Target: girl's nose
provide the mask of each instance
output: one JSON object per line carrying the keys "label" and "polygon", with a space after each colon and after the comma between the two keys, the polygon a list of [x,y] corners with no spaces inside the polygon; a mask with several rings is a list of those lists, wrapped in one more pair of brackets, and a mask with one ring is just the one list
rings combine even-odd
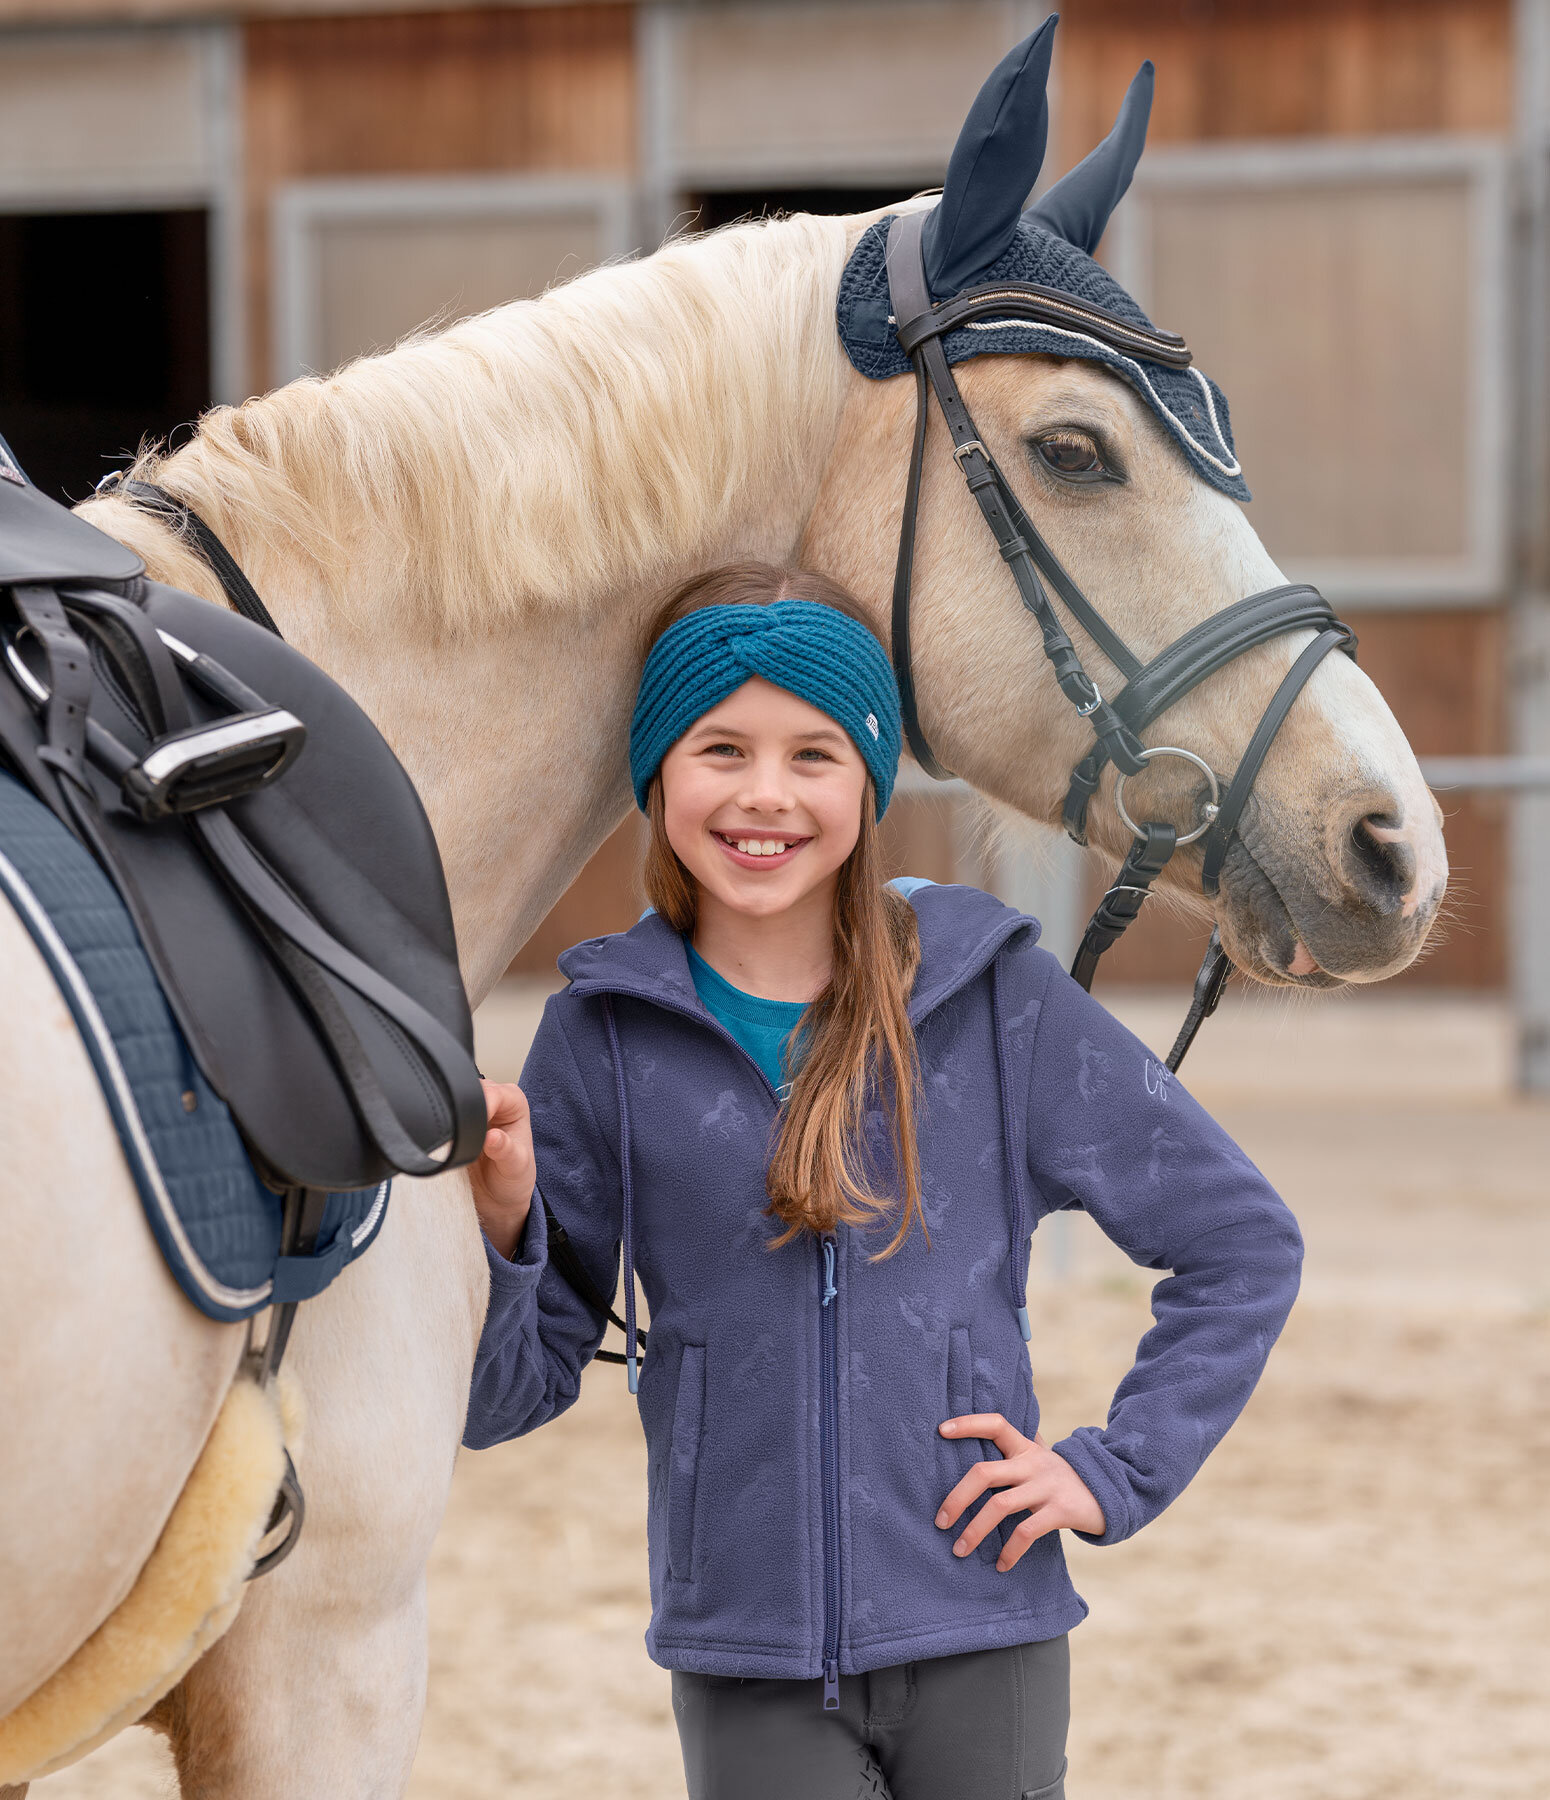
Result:
{"label": "girl's nose", "polygon": [[746,812],[765,814],[791,811],[795,801],[792,785],[781,759],[759,759],[750,764],[738,803]]}

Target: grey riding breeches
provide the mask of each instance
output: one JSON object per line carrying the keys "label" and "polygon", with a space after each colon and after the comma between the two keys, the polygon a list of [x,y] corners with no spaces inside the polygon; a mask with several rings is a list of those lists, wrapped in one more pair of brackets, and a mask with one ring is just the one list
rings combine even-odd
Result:
{"label": "grey riding breeches", "polygon": [[1065,1635],[1043,1642],[930,1659],[840,1678],[838,1712],[821,1710],[821,1681],[722,1677],[673,1671],[672,1693],[690,1800],[1065,1800],[1065,1746],[1069,1714],[1069,1647]]}

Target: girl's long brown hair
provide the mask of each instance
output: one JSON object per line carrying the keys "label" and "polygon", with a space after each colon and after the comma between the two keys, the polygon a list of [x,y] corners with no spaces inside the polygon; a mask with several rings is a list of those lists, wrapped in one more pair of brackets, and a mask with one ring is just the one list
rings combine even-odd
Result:
{"label": "girl's long brown hair", "polygon": [[[804,1013],[796,1030],[806,1048],[782,1116],[767,1174],[770,1213],[787,1227],[770,1245],[778,1249],[805,1229],[820,1234],[839,1224],[868,1225],[899,1207],[898,1227],[881,1257],[894,1253],[920,1214],[920,1175],[915,1130],[918,1070],[906,1003],[920,962],[915,910],[886,884],[871,779],[863,797],[859,841],[837,874],[831,978]],[[705,606],[805,599],[828,605],[872,628],[856,600],[836,582],[821,574],[757,563],[724,566],[696,577],[673,593],[652,622],[647,649],[677,621]],[[647,898],[669,926],[692,935],[697,913],[697,887],[666,837],[660,772],[648,789],[649,838],[643,874]],[[874,1111],[881,1111],[888,1124],[893,1175],[883,1187],[866,1129]]]}

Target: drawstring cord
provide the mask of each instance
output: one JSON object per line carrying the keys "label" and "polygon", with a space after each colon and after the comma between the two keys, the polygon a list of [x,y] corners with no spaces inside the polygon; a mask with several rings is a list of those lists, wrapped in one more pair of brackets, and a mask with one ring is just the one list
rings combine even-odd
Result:
{"label": "drawstring cord", "polygon": [[631,1394],[638,1393],[639,1365],[637,1342],[631,1137],[624,1068],[611,996],[606,994],[601,998],[614,1069],[619,1117],[622,1196],[622,1274],[624,1283],[625,1349],[628,1387]]}
{"label": "drawstring cord", "polygon": [[1000,957],[992,961],[992,1020],[995,1055],[1000,1088],[1004,1146],[1012,1198],[1012,1247],[1009,1262],[1009,1279],[1020,1330],[1025,1342],[1031,1340],[1031,1325],[1026,1300],[1026,1285],[1019,1283],[1018,1270],[1028,1236],[1022,1157],[1014,1128],[1015,1116],[1005,1049]]}

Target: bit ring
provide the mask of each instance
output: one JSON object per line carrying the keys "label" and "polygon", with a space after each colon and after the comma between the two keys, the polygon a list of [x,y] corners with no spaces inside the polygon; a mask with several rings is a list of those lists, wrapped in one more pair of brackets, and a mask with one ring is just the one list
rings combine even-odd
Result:
{"label": "bit ring", "polygon": [[[1204,822],[1188,834],[1179,836],[1176,841],[1176,848],[1181,848],[1198,840],[1210,830],[1220,812],[1220,789],[1216,774],[1205,760],[1193,752],[1173,746],[1159,746],[1143,749],[1140,754],[1144,760],[1160,757],[1175,757],[1191,763],[1205,775],[1210,791],[1210,799],[1202,809]],[[1117,773],[1113,794],[1113,801],[1120,818],[1138,839],[1145,838],[1146,832],[1131,816],[1124,804],[1123,790],[1129,774]]]}

